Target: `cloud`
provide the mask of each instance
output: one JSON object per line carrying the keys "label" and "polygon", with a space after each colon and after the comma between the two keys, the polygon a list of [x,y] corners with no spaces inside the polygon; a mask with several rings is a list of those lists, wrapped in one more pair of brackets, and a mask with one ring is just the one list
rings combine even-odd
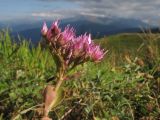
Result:
{"label": "cloud", "polygon": [[[160,19],[160,13],[159,15],[160,7],[160,0],[40,0],[38,1],[48,2],[63,1],[71,3],[74,5],[75,5],[79,6],[71,9],[65,8],[67,9],[60,9],[57,11],[44,12],[38,13],[34,13],[32,14],[33,16],[48,17],[48,18],[52,16],[63,18],[72,17],[80,15],[87,16],[102,17],[113,16],[127,18],[131,18],[140,19],[145,21],[148,19],[153,19],[155,20]],[[65,6],[64,4],[63,6]]]}
{"label": "cloud", "polygon": [[36,17],[38,17],[48,19],[60,19],[69,18],[75,15],[75,14],[74,12],[71,16],[69,12],[72,12],[68,10],[69,11],[59,10],[53,10],[53,11],[39,12],[33,12],[31,15],[31,16]]}
{"label": "cloud", "polygon": [[87,5],[85,1],[83,2],[82,2],[83,0],[79,3],[82,7],[87,8],[89,8],[93,10],[95,13],[99,9],[103,10],[103,12],[108,13],[114,14],[117,15],[124,17],[128,17],[127,16],[131,17],[133,15],[137,16],[141,15],[145,15],[146,13],[148,14],[153,13],[157,14],[160,9],[159,7],[160,5],[160,1],[158,0],[151,1],[151,0],[121,0],[101,0],[101,2],[94,2],[96,1],[89,2]]}
{"label": "cloud", "polygon": [[75,8],[77,9],[72,10],[74,9],[67,9],[67,10],[65,9],[55,10],[43,12],[34,12],[30,15],[34,17],[39,17],[49,19],[58,19],[69,18],[77,16],[84,16],[99,17],[106,17],[106,15],[102,13],[96,13],[91,10],[92,9],[85,8],[83,9],[79,8]]}
{"label": "cloud", "polygon": [[48,18],[54,18],[52,17],[59,18],[63,18],[63,15],[57,13],[51,12],[35,12],[31,14],[33,17],[37,17]]}

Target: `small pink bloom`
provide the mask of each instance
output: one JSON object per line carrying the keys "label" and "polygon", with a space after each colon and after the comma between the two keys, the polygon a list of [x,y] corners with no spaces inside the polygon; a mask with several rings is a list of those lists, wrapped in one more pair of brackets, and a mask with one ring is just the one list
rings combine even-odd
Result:
{"label": "small pink bloom", "polygon": [[47,33],[47,37],[46,37],[48,41],[51,41],[52,37],[52,33],[50,28]]}
{"label": "small pink bloom", "polygon": [[91,34],[89,34],[88,38],[88,42],[90,45],[92,40],[91,39]]}
{"label": "small pink bloom", "polygon": [[58,25],[59,20],[58,22],[58,20],[54,22],[53,23],[51,27],[48,31],[47,33],[47,37],[48,41],[52,41],[50,40],[52,39],[59,35],[61,31],[61,30]]}
{"label": "small pink bloom", "polygon": [[74,38],[73,44],[74,42],[73,47],[73,55],[76,56],[85,56],[83,57],[89,56],[88,53],[91,42],[92,43],[91,39],[91,35],[89,34],[88,36],[85,32],[85,34],[80,36],[75,39]]}
{"label": "small pink bloom", "polygon": [[74,28],[70,28],[68,25],[66,28],[65,26],[65,29],[62,33],[63,37],[65,41],[69,41],[73,39],[75,36],[75,32]]}
{"label": "small pink bloom", "polygon": [[78,56],[84,51],[84,38],[83,40],[84,36],[83,37],[82,35],[74,39],[73,44],[73,48],[72,46],[73,50],[73,55],[77,57]]}
{"label": "small pink bloom", "polygon": [[65,26],[65,29],[60,35],[57,42],[59,42],[60,45],[65,45],[67,43],[72,41],[75,36],[75,30],[74,29],[69,27],[68,25],[66,28]]}
{"label": "small pink bloom", "polygon": [[41,32],[43,36],[46,36],[48,31],[48,29],[46,23],[47,22],[44,22]]}
{"label": "small pink bloom", "polygon": [[89,48],[89,49],[88,53],[92,60],[96,62],[100,61],[104,56],[104,50],[101,50],[99,46],[97,45],[91,45]]}
{"label": "small pink bloom", "polygon": [[59,34],[61,31],[61,29],[59,27],[59,21],[58,20],[54,22],[53,23],[51,27],[51,31],[55,33],[55,34]]}

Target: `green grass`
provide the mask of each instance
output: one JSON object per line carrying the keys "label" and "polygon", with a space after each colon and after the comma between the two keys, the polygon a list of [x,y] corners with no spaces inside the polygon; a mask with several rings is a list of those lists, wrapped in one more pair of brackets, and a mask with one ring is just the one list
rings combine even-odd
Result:
{"label": "green grass", "polygon": [[[144,120],[148,118],[155,120],[160,117],[160,107],[159,109],[160,101],[160,77],[159,73],[160,63],[160,55],[158,51],[159,42],[157,39],[158,44],[149,41],[148,37],[144,35],[140,36],[147,39],[145,40],[134,34],[120,34],[122,35],[110,36],[96,41],[104,48],[109,50],[109,52],[101,63],[93,64],[95,63],[87,63],[79,67],[74,71],[80,76],[72,77],[66,81],[63,87],[63,101],[51,112],[50,117],[54,120],[60,119],[63,115],[69,111],[72,111],[64,118],[68,120],[74,119],[76,120],[78,116],[82,120],[132,120],[136,120],[140,119]],[[40,45],[36,47],[30,47],[29,42],[23,40],[18,44],[13,42],[8,32],[0,32],[0,106],[0,120],[4,120],[16,118],[19,120],[27,119],[28,120],[34,118],[38,119],[38,110],[42,105],[43,99],[42,92],[46,84],[46,80],[54,75],[55,71],[55,64],[49,51],[47,48],[43,49]],[[140,58],[143,61],[144,65],[142,65],[137,62]],[[145,50],[150,46],[154,53]],[[143,42],[145,44],[138,52],[137,50]],[[129,61],[125,60],[127,54]]]}

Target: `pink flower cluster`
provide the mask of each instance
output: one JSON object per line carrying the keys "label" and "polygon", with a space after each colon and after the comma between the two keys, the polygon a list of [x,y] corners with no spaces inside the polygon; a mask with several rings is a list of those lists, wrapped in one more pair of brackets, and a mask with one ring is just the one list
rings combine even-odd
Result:
{"label": "pink flower cluster", "polygon": [[44,21],[43,27],[41,31],[42,34],[49,43],[51,46],[52,52],[55,54],[60,54],[63,58],[67,65],[73,64],[76,65],[83,63],[87,61],[92,61],[97,62],[101,60],[104,56],[104,50],[102,50],[101,51],[100,46],[94,44],[92,40],[91,41],[91,37],[90,33],[89,35],[86,34],[76,37],[75,33],[75,29],[69,26],[69,25],[65,27],[64,31],[62,31],[59,27],[59,21],[55,21],[49,29],[48,28],[45,22]]}

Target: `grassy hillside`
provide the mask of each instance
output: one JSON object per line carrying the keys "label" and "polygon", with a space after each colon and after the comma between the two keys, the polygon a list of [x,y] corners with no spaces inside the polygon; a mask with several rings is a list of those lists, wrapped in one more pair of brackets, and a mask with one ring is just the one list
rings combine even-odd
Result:
{"label": "grassy hillside", "polygon": [[97,41],[102,47],[111,49],[112,51],[112,49],[118,52],[125,52],[125,50],[130,50],[128,51],[134,50],[136,51],[143,43],[148,44],[156,43],[158,47],[160,44],[160,36],[159,34],[155,34],[147,33],[149,34],[139,33],[122,33],[124,34],[120,34],[111,36],[107,36],[103,38],[97,40]]}
{"label": "grassy hillside", "polygon": [[[153,120],[160,118],[160,100],[159,96],[160,92],[160,57],[158,45],[154,41],[158,41],[157,38],[158,34],[154,36],[155,40],[150,42],[148,38],[144,41],[134,34],[121,34],[123,35],[110,36],[96,41],[106,49],[110,49],[103,62],[95,64],[91,63],[87,63],[77,68],[75,72],[79,71],[78,76],[70,77],[70,80],[66,81],[63,88],[63,100],[58,106],[54,108],[50,115],[53,120],[79,120],[77,119],[86,120],[137,120],[139,119],[144,120],[148,119]],[[0,104],[0,120],[6,120],[11,119],[24,120],[39,119],[41,111],[43,100],[42,92],[46,84],[50,84],[46,81],[55,75],[55,64],[49,51],[47,48],[43,49],[40,45],[35,48],[33,47],[29,48],[29,43],[23,40],[19,44],[11,42],[12,39],[8,32],[1,32],[0,35]],[[143,43],[146,43],[141,47],[139,46]],[[52,84],[56,83],[53,79]],[[152,36],[149,37],[153,40]]]}
{"label": "grassy hillside", "polygon": [[127,33],[119,34],[111,36],[107,36],[103,38],[99,39],[96,40],[97,44],[100,44],[104,49],[109,50],[108,55],[106,55],[106,56],[109,61],[108,57],[112,57],[111,60],[111,62],[114,58],[116,60],[118,59],[120,61],[117,61],[119,65],[119,63],[123,63],[126,54],[133,58],[138,57],[145,57],[145,56],[147,49],[146,47],[148,46],[152,46],[154,52],[157,54],[160,52],[160,35],[158,34],[150,33],[150,32],[148,33]]}

